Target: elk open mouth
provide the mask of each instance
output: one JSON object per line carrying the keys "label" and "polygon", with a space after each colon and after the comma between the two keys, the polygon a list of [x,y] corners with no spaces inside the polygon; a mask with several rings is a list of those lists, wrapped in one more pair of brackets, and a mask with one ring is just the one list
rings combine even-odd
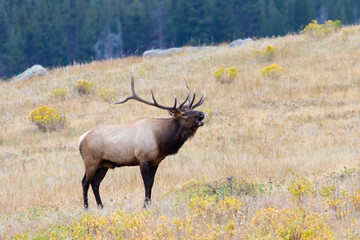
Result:
{"label": "elk open mouth", "polygon": [[204,124],[204,122],[202,121],[197,121],[198,127],[205,125]]}
{"label": "elk open mouth", "polygon": [[199,127],[204,125],[204,122],[202,121],[205,117],[204,114],[201,114],[197,121],[195,122],[198,124],[198,128]]}

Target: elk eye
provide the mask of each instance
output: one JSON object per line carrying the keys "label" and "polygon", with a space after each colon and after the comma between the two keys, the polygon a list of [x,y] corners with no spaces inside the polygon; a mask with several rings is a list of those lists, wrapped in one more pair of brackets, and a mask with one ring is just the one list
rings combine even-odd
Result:
{"label": "elk eye", "polygon": [[185,118],[189,117],[188,116],[188,114],[184,112],[183,114],[182,112],[182,117]]}

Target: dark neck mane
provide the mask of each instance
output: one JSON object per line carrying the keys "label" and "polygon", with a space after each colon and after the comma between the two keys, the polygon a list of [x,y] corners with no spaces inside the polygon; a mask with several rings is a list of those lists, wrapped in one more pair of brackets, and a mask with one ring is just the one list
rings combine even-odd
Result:
{"label": "dark neck mane", "polygon": [[169,118],[170,119],[161,119],[161,125],[159,130],[157,133],[157,142],[158,140],[160,154],[164,156],[164,157],[168,155],[176,154],[178,151],[186,141],[188,139],[194,135],[197,129],[198,128],[192,129],[186,129],[182,126],[178,120]]}

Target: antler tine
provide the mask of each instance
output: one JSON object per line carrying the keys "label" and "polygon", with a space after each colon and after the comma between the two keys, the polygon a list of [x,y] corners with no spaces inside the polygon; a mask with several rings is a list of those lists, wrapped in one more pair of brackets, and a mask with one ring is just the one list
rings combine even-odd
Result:
{"label": "antler tine", "polygon": [[179,102],[176,97],[175,95],[175,97],[173,109],[176,109],[177,102]]}
{"label": "antler tine", "polygon": [[189,98],[189,92],[187,96],[185,99],[182,103],[180,103],[179,108],[181,111],[183,107],[186,102]]}
{"label": "antler tine", "polygon": [[184,74],[183,77],[185,82],[188,95],[187,100],[188,98],[189,104],[190,106],[190,91],[187,80]]}
{"label": "antler tine", "polygon": [[146,104],[157,107],[163,109],[172,111],[176,110],[177,99],[175,97],[175,102],[173,107],[169,107],[158,104],[156,100],[152,90],[151,91],[153,102],[148,101],[144,99],[143,99],[136,94],[134,83],[134,69],[132,68],[131,82],[132,96],[127,97],[125,100],[118,102],[114,103],[117,104],[121,104],[126,102],[131,99],[133,99]]}
{"label": "antler tine", "polygon": [[133,97],[137,96],[135,91],[134,82],[134,70],[132,66],[131,81],[131,88],[133,95],[128,97],[122,101],[117,102],[114,104],[121,104],[126,102],[131,99],[136,99]]}
{"label": "antler tine", "polygon": [[190,92],[187,80],[186,79],[185,75],[183,75],[184,80],[185,80],[187,91]]}
{"label": "antler tine", "polygon": [[138,96],[137,95],[135,91],[134,80],[134,69],[132,66],[131,80],[131,88],[134,96]]}
{"label": "antler tine", "polygon": [[196,94],[194,89],[193,99],[192,97],[191,103],[189,100],[190,105],[189,103],[189,109],[192,109],[192,106],[195,100]]}
{"label": "antler tine", "polygon": [[175,98],[174,106],[172,108],[160,105],[161,104],[158,104],[156,100],[154,95],[153,90],[151,90],[152,98],[155,105],[153,106],[156,106],[160,108],[170,110],[174,110],[176,109],[177,101],[178,101],[176,97]]}
{"label": "antler tine", "polygon": [[132,97],[128,97],[122,101],[117,102],[114,104],[121,104],[126,102],[131,99],[134,99]]}
{"label": "antler tine", "polygon": [[203,89],[202,94],[202,95],[200,99],[196,104],[191,107],[191,109],[193,109],[201,105],[204,101],[206,97],[206,93]]}

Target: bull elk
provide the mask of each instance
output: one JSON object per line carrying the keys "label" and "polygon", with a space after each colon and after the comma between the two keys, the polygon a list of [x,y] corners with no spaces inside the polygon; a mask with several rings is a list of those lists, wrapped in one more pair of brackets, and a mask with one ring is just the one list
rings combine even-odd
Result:
{"label": "bull elk", "polygon": [[166,110],[170,113],[171,118],[141,118],[127,124],[100,126],[95,127],[81,136],[79,140],[79,149],[85,165],[85,173],[82,181],[84,208],[88,209],[88,189],[91,184],[98,207],[103,207],[99,192],[99,187],[109,168],[113,169],[117,167],[130,166],[140,166],[140,169],[145,189],[145,198],[144,207],[149,206],[151,199],[151,192],[156,172],[159,164],[166,156],[176,154],[186,140],[193,136],[199,127],[203,125],[204,114],[200,111],[193,110],[204,102],[206,95],[205,91],[202,91],[202,95],[198,102],[195,103],[195,91],[191,99],[189,88],[185,78],[187,92],[187,96],[183,102],[179,102],[175,96],[174,106],[168,106],[160,105],[156,100],[151,90],[152,102],[141,98],[136,94],[134,84],[134,74],[132,71],[131,82],[132,95],[123,100],[115,104],[121,104],[133,99],[145,104]]}

